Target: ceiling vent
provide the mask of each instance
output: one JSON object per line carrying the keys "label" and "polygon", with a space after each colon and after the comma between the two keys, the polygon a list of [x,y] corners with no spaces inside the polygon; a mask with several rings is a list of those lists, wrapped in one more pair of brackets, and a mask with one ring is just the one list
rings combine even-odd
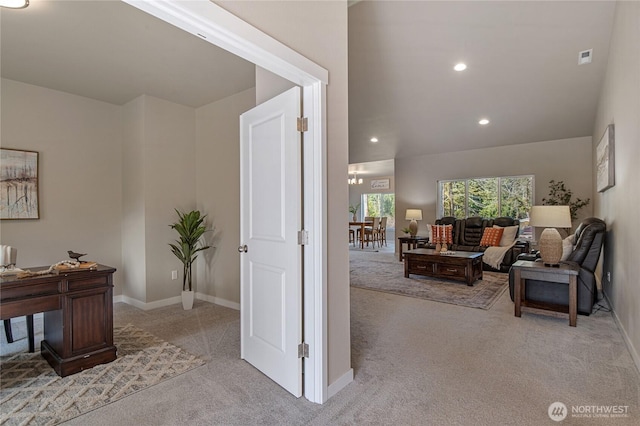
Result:
{"label": "ceiling vent", "polygon": [[578,63],[579,65],[591,63],[592,61],[593,49],[590,49],[579,52],[579,56]]}

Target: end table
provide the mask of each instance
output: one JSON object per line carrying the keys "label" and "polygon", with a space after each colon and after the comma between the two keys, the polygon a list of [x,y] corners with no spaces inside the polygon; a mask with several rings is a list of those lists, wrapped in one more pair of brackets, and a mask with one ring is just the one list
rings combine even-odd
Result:
{"label": "end table", "polygon": [[407,243],[408,250],[415,249],[417,248],[418,242],[428,243],[430,238],[426,237],[417,236],[413,237],[398,237],[399,243],[399,261],[404,261],[403,250],[403,244]]}
{"label": "end table", "polygon": [[[535,262],[522,260],[518,260],[512,266],[514,273],[514,293],[515,317],[521,317],[521,311],[528,311],[538,313],[550,313],[549,311],[565,316],[568,314],[569,318],[569,325],[575,327],[577,322],[577,279],[580,268],[577,264],[563,263],[556,267],[545,266],[542,262]],[[530,301],[525,300],[525,287],[526,279],[531,279],[542,281],[568,284],[569,298],[569,306]]]}

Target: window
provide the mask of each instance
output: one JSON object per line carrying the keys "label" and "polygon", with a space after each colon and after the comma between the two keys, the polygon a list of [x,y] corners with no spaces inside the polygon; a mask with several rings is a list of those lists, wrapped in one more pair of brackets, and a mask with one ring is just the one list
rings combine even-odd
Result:
{"label": "window", "polygon": [[371,217],[387,217],[387,228],[395,228],[395,194],[391,193],[373,193],[371,194],[362,194],[362,204],[364,217],[370,216]]}
{"label": "window", "polygon": [[487,218],[494,218],[503,216],[516,218],[528,223],[528,214],[533,203],[534,185],[534,176],[529,174],[524,176],[477,178],[454,180],[446,180],[438,181],[438,217],[451,216],[461,218],[479,216]]}

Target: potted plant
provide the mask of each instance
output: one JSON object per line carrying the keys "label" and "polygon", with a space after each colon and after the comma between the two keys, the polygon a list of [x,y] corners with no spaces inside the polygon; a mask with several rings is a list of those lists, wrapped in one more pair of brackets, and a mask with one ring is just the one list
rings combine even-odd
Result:
{"label": "potted plant", "polygon": [[175,244],[170,242],[171,252],[183,263],[183,279],[182,300],[184,309],[191,309],[193,305],[194,294],[192,290],[192,265],[197,257],[197,253],[211,247],[201,245],[200,239],[206,231],[206,227],[203,224],[206,215],[201,215],[200,211],[196,210],[186,213],[181,212],[176,209],[179,220],[169,226],[177,231],[179,235],[179,239],[175,240]]}
{"label": "potted plant", "polygon": [[352,221],[355,222],[357,221],[357,213],[359,209],[361,204],[359,202],[358,204],[349,206],[349,211],[352,215]]}

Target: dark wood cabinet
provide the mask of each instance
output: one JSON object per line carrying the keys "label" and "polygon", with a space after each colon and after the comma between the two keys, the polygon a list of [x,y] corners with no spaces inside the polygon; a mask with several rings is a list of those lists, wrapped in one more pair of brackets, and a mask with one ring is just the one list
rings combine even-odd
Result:
{"label": "dark wood cabinet", "polygon": [[2,279],[0,298],[2,306],[1,315],[3,319],[29,314],[44,312],[44,339],[41,344],[41,354],[62,378],[102,363],[107,363],[116,359],[116,348],[113,342],[113,285],[112,276],[116,269],[99,264],[95,270],[77,271],[20,279]]}

